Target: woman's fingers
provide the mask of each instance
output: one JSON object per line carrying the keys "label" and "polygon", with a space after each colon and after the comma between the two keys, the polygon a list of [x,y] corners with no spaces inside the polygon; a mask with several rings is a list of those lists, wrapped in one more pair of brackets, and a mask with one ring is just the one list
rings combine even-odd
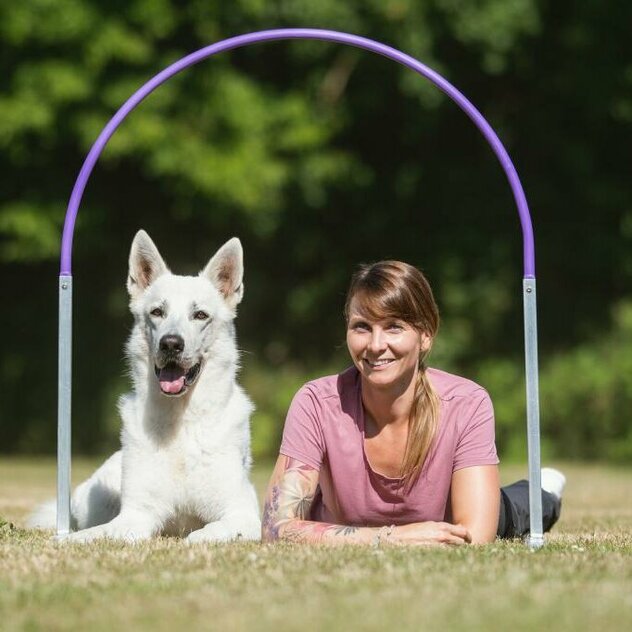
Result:
{"label": "woman's fingers", "polygon": [[460,524],[450,525],[451,529],[451,533],[456,536],[462,539],[464,542],[469,543],[471,542],[471,535],[467,528]]}
{"label": "woman's fingers", "polygon": [[466,544],[466,541],[462,538],[452,535],[446,535],[440,540],[440,544],[444,545],[453,546],[460,546]]}
{"label": "woman's fingers", "polygon": [[435,527],[435,542],[442,544],[455,545],[460,545],[468,543],[472,540],[468,530],[462,525],[454,525],[450,523],[442,522],[440,523],[434,523]]}
{"label": "woman's fingers", "polygon": [[462,545],[471,542],[471,536],[467,528],[462,525],[455,525],[445,522],[429,522],[422,523],[415,523],[398,527],[394,533],[394,537],[393,541],[401,544],[420,545]]}
{"label": "woman's fingers", "polygon": [[455,545],[459,545],[466,544],[469,540],[469,532],[461,525],[453,525],[449,523],[437,523],[437,541],[442,544]]}

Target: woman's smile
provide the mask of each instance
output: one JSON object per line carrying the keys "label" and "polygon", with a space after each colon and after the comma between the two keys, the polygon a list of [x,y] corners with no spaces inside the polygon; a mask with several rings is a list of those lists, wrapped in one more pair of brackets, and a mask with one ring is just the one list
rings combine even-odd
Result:
{"label": "woman's smile", "polygon": [[372,360],[365,358],[363,360],[371,369],[376,370],[381,370],[386,368],[392,364],[396,360],[391,358],[386,359]]}

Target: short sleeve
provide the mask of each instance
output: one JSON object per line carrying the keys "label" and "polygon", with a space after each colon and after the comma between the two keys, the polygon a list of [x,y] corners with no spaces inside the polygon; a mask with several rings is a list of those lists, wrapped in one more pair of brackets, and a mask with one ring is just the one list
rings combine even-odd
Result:
{"label": "short sleeve", "polygon": [[298,391],[291,402],[286,418],[280,450],[281,454],[298,460],[319,470],[320,470],[325,454],[325,445],[322,430],[321,405],[314,390],[307,384]]}
{"label": "short sleeve", "polygon": [[495,442],[495,424],[493,406],[490,398],[487,392],[481,389],[464,407],[459,420],[460,432],[456,446],[453,463],[453,472],[468,467],[484,465],[495,465],[499,463]]}

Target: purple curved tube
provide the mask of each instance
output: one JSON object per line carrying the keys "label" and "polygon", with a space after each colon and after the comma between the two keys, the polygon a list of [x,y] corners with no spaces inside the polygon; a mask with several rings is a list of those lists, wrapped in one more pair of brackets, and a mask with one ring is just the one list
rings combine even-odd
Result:
{"label": "purple curved tube", "polygon": [[294,28],[261,31],[229,38],[203,48],[186,56],[163,70],[146,83],[129,98],[106,125],[93,145],[84,162],[73,188],[66,214],[62,238],[60,275],[72,275],[72,249],[75,221],[86,184],[96,162],[112,134],[129,113],[149,94],[168,79],[184,69],[218,53],[261,42],[291,39],[313,39],[340,43],[371,51],[400,63],[428,79],[453,100],[463,110],[479,129],[490,145],[498,158],[508,178],[518,209],[523,235],[524,278],[535,278],[534,242],[531,219],[523,189],[514,166],[499,138],[481,114],[465,96],[440,75],[412,57],[396,49],[366,38],[345,33],[320,29]]}

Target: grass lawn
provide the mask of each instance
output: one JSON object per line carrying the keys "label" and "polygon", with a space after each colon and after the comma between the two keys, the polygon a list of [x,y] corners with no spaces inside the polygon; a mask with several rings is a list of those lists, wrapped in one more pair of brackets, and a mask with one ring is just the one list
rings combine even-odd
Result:
{"label": "grass lawn", "polygon": [[[54,460],[0,459],[0,630],[128,629],[175,630],[185,629],[240,630],[561,630],[632,630],[632,469],[574,465],[563,466],[569,480],[561,519],[542,550],[532,553],[517,541],[454,549],[364,549],[351,546],[337,549],[291,545],[234,544],[219,546],[188,546],[176,539],[157,539],[147,544],[131,546],[105,542],[84,546],[56,546],[47,535],[22,529],[25,516],[36,503],[54,494]],[[94,468],[95,462],[76,459],[73,463],[74,479],[79,480]],[[253,472],[256,486],[262,494],[270,467],[260,467]],[[524,475],[523,468],[506,466],[502,471],[504,483]]]}

